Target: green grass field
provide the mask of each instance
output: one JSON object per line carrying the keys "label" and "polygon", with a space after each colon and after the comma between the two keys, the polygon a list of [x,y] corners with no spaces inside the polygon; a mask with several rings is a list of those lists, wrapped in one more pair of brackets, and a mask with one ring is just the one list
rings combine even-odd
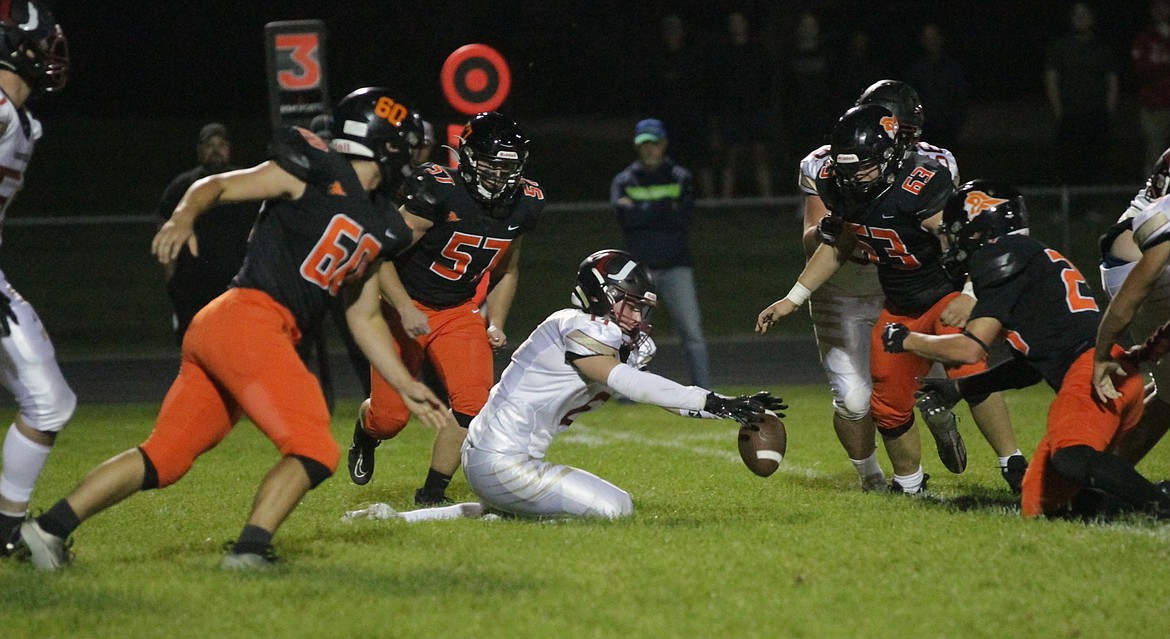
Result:
{"label": "green grass field", "polygon": [[[217,569],[223,543],[235,537],[248,511],[255,484],[277,458],[271,444],[246,422],[174,487],[137,496],[86,523],[75,535],[76,563],[59,574],[36,573],[29,565],[0,562],[3,597],[0,632],[5,639],[60,637],[862,637],[1164,637],[1168,633],[1170,528],[1141,519],[1103,525],[1020,520],[995,466],[995,458],[966,415],[961,423],[972,462],[964,475],[952,476],[940,466],[928,437],[924,457],[935,499],[863,494],[830,428],[826,387],[772,388],[788,400],[788,455],[778,473],[766,480],[753,476],[737,458],[734,423],[687,420],[648,406],[611,405],[584,416],[555,443],[549,458],[590,470],[632,492],[637,513],[621,522],[450,521],[409,524],[399,521],[339,523],[343,512],[379,500],[403,510],[426,470],[432,434],[416,424],[379,450],[377,476],[368,487],[352,486],[344,471],[311,493],[276,537],[285,564],[273,574],[227,574]],[[61,437],[34,498],[35,507],[46,508],[100,461],[141,441],[150,428],[156,406],[84,406]],[[1008,395],[1019,438],[1029,451],[1040,435],[1050,391],[1041,387]],[[1170,455],[1163,446],[1141,464],[1148,477],[1170,477]],[[338,441],[348,443],[355,405],[340,405],[332,430]],[[461,475],[449,491],[459,501],[473,497]]]}

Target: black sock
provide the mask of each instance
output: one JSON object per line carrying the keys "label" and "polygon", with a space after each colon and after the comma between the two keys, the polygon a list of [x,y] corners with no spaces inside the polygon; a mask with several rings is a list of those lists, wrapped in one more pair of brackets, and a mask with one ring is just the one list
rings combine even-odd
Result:
{"label": "black sock", "polygon": [[13,531],[24,521],[24,516],[13,516],[0,513],[0,546],[7,542],[12,535]]}
{"label": "black sock", "polygon": [[232,552],[238,554],[264,554],[266,550],[271,544],[273,533],[257,526],[248,524],[244,527],[238,539],[233,548]]}
{"label": "black sock", "polygon": [[430,468],[422,490],[422,492],[430,496],[439,497],[445,496],[445,491],[453,477]]}
{"label": "black sock", "polygon": [[75,529],[80,526],[81,521],[73,509],[65,499],[62,499],[35,520],[44,531],[64,539],[70,536]]}

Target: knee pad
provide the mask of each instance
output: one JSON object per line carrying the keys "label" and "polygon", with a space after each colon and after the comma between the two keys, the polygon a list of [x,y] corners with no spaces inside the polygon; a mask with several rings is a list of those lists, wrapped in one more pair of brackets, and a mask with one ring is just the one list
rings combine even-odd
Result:
{"label": "knee pad", "polygon": [[879,427],[878,430],[885,441],[889,441],[896,440],[907,432],[914,425],[915,421],[913,414],[911,418],[901,425],[891,428],[885,428]]}
{"label": "knee pad", "polygon": [[332,476],[333,472],[329,467],[313,459],[299,455],[293,455],[294,458],[302,464],[310,480],[310,489],[315,488],[327,479]]}
{"label": "knee pad", "polygon": [[1051,457],[1050,462],[1054,470],[1064,477],[1082,484],[1089,484],[1090,468],[1093,458],[1101,453],[1086,445],[1077,445],[1058,449]]}
{"label": "knee pad", "polygon": [[40,397],[31,397],[20,407],[20,416],[23,421],[35,430],[43,432],[54,433],[61,431],[71,418],[77,405],[77,399],[75,393],[66,385],[60,384],[52,392]]}
{"label": "knee pad", "polygon": [[632,499],[629,494],[623,491],[619,498],[601,505],[598,512],[600,516],[610,519],[616,519],[631,516],[634,510]]}
{"label": "knee pad", "polygon": [[143,459],[145,470],[141,490],[150,490],[159,488],[159,478],[157,470],[154,464],[150,458],[142,448],[138,447],[137,449]]}
{"label": "knee pad", "polygon": [[871,392],[869,387],[855,388],[847,392],[843,398],[835,398],[833,403],[836,414],[844,419],[851,421],[856,421],[862,419],[869,413],[870,407],[870,398]]}

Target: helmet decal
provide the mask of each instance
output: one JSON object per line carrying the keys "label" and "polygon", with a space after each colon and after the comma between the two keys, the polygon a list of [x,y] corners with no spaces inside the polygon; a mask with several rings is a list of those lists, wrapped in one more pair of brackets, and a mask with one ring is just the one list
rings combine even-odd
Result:
{"label": "helmet decal", "polygon": [[896,118],[892,116],[886,116],[881,118],[880,123],[883,129],[891,138],[895,138],[897,135],[899,126]]}
{"label": "helmet decal", "polygon": [[983,212],[1008,202],[1009,200],[1005,198],[995,198],[980,190],[969,191],[963,201],[963,207],[967,214],[967,219],[971,220]]}

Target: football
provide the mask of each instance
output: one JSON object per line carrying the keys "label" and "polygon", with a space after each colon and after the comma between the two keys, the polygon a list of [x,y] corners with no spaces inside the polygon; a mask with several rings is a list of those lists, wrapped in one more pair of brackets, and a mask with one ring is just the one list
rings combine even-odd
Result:
{"label": "football", "polygon": [[740,427],[738,437],[738,445],[741,458],[747,467],[758,476],[767,477],[771,475],[778,469],[786,450],[786,432],[784,424],[775,414],[769,412],[763,414],[755,424],[755,428]]}

